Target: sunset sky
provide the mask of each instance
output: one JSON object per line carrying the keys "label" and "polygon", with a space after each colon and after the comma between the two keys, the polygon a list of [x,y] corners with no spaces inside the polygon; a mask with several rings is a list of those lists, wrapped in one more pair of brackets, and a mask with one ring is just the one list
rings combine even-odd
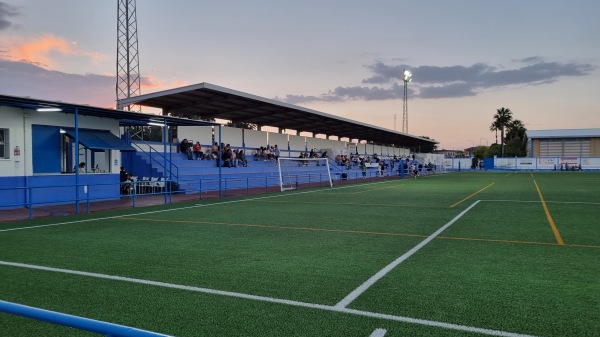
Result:
{"label": "sunset sky", "polygon": [[[192,0],[139,0],[137,4],[140,72],[143,78],[142,94],[205,82],[394,130],[402,127],[403,92],[402,69],[413,72],[413,80],[409,85],[409,134],[434,138],[447,150],[494,143],[495,133],[488,131],[497,108],[506,107],[531,130],[556,129],[600,128],[600,0],[504,0],[405,1],[391,0],[356,1],[352,0],[232,0],[214,1]],[[0,0],[0,94],[22,96],[110,107],[115,107],[117,29],[117,1],[99,0]]]}

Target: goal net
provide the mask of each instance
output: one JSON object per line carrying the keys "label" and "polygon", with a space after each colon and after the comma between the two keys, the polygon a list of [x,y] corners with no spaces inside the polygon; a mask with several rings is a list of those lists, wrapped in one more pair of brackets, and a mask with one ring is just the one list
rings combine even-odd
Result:
{"label": "goal net", "polygon": [[333,184],[331,176],[328,158],[283,158],[279,157],[278,162],[279,180],[281,191],[296,189],[300,186],[305,186],[309,187],[314,186],[323,186],[326,184],[331,187]]}

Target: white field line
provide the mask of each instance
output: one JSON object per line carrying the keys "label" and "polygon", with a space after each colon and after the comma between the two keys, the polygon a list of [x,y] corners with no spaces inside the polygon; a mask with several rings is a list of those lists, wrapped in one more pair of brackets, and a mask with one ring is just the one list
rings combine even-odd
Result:
{"label": "white field line", "polygon": [[475,327],[456,324],[391,315],[372,312],[311,303],[246,294],[198,287],[181,285],[119,276],[87,272],[57,268],[34,265],[4,261],[0,261],[0,265],[54,272],[112,280],[188,291],[216,295],[266,302],[320,310],[387,320],[421,325],[446,329],[470,332],[493,336],[516,337],[535,337],[535,336]]}
{"label": "white field line", "polygon": [[[541,203],[541,201],[539,200],[530,200],[532,201],[521,200],[498,199],[494,200],[494,199],[491,199],[487,200],[479,200],[482,202],[504,202],[525,203]],[[573,204],[592,205],[600,205],[600,202],[588,202],[566,201],[549,201],[548,200],[544,201],[547,203],[560,204]]]}
{"label": "white field line", "polygon": [[216,206],[226,204],[243,202],[275,198],[284,197],[302,194],[321,192],[363,186],[373,184],[379,184],[390,181],[385,181],[381,182],[376,182],[364,184],[334,187],[328,189],[307,191],[259,197],[239,200],[231,200],[208,204],[198,204],[191,206],[144,212],[114,216],[80,220],[33,226],[14,228],[0,230],[0,232],[4,232],[29,229],[33,229],[47,227],[71,224],[90,222],[111,219],[122,218],[134,216],[153,214],[165,212],[178,211],[188,209],[201,207]]}
{"label": "white field line", "polygon": [[426,245],[469,211],[480,202],[477,200],[471,205],[447,223],[417,245],[382,269],[349,294],[334,306],[338,308],[345,308],[375,283],[386,275],[392,270]]}
{"label": "white field line", "polygon": [[384,337],[387,332],[387,330],[379,328],[375,330],[374,330],[372,334],[368,337]]}

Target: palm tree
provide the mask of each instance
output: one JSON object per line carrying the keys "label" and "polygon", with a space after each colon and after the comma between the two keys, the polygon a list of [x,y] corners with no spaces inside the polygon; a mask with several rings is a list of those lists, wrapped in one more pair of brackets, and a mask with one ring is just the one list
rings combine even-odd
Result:
{"label": "palm tree", "polygon": [[503,108],[497,109],[496,113],[493,118],[494,118],[494,123],[491,125],[495,125],[500,128],[501,134],[501,145],[502,149],[501,154],[503,158],[505,151],[505,143],[504,138],[505,132],[505,128],[509,126],[512,121],[512,112],[507,108],[501,107]]}
{"label": "palm tree", "polygon": [[497,122],[498,121],[494,121],[491,125],[490,127],[490,131],[495,131],[495,144],[498,144],[498,129],[499,131],[501,127],[500,126]]}
{"label": "palm tree", "polygon": [[518,137],[519,138],[523,138],[524,135],[526,130],[524,123],[520,120],[519,119],[515,119],[507,125],[507,134],[506,136],[508,140],[510,140]]}

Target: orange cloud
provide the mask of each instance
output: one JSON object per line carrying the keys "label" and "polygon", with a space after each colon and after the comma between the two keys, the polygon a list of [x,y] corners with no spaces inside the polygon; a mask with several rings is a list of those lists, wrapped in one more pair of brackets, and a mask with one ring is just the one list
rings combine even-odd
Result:
{"label": "orange cloud", "polygon": [[142,93],[160,91],[188,85],[188,82],[178,80],[174,80],[170,81],[160,80],[155,77],[150,76],[146,77],[143,76],[141,79],[141,87]]}
{"label": "orange cloud", "polygon": [[52,35],[47,35],[23,41],[22,37],[18,39],[0,39],[0,43],[7,47],[4,57],[8,59],[27,62],[46,67],[53,68],[57,66],[51,56],[51,53],[58,53],[67,56],[83,56],[91,59],[93,63],[98,63],[109,59],[109,56],[101,53],[84,51],[79,48],[77,42],[73,41],[67,41],[66,39]]}
{"label": "orange cloud", "polygon": [[51,52],[58,52],[65,55],[71,55],[75,54],[70,43],[63,39],[52,35],[49,35],[20,44],[17,44],[9,49],[9,58],[31,62],[38,64],[52,65],[51,58],[47,55]]}

